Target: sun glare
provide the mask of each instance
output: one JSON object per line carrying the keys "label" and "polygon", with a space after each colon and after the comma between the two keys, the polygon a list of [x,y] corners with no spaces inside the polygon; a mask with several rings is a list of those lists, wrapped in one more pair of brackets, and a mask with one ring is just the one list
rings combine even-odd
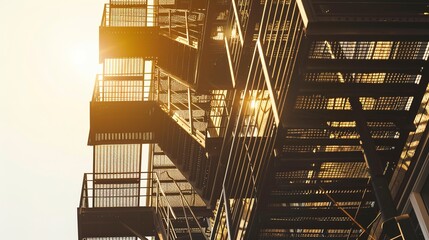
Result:
{"label": "sun glare", "polygon": [[76,70],[86,74],[93,74],[100,73],[100,68],[98,62],[98,48],[90,45],[91,44],[77,44],[72,48],[70,50],[70,61],[73,66]]}

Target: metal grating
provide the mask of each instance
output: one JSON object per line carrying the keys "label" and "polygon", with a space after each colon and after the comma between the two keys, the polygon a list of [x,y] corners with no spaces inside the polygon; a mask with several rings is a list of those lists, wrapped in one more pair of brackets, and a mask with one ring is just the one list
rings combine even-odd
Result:
{"label": "metal grating", "polygon": [[98,145],[94,146],[94,180],[93,184],[94,190],[94,207],[130,207],[139,206],[140,194],[140,181],[137,180],[132,183],[109,184],[102,181],[97,182],[97,180],[126,179],[139,179],[140,177],[142,146],[139,144],[124,144],[120,145]]}
{"label": "metal grating", "polygon": [[338,72],[306,72],[305,75],[304,81],[309,82],[320,82],[324,83],[331,82],[338,82],[353,83],[360,84],[358,83],[381,84],[407,83],[412,83],[416,84],[420,83],[421,75],[417,74],[397,73],[342,73],[342,80],[338,76]]}
{"label": "metal grating", "polygon": [[101,24],[102,27],[152,27],[157,25],[157,18],[158,6],[153,4],[147,3],[146,0],[142,1],[136,0],[126,0],[124,1],[111,1],[110,4],[105,4]]}
{"label": "metal grating", "polygon": [[316,41],[311,44],[308,59],[332,59],[332,55],[336,56],[336,59],[355,59],[378,60],[427,60],[428,56],[427,52],[428,46],[428,42],[389,41],[320,41]]}
{"label": "metal grating", "polygon": [[98,145],[94,146],[94,164],[93,168],[95,173],[107,173],[130,172],[140,172],[142,148],[141,144],[118,144],[116,145]]}
{"label": "metal grating", "polygon": [[[296,109],[315,110],[351,110],[351,107],[348,98],[329,98],[325,96],[319,95],[315,95],[311,96],[298,96],[296,100],[295,107]],[[404,110],[406,111],[410,110],[411,104],[413,100],[413,96],[408,97],[380,97],[376,98],[370,97],[360,97],[359,99],[362,105],[363,110],[387,110],[400,111]]]}

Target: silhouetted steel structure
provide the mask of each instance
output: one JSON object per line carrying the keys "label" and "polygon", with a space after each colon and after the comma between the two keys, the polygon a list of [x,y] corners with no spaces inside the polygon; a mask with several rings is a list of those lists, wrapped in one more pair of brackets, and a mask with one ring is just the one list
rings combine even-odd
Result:
{"label": "silhouetted steel structure", "polygon": [[[169,0],[112,0],[105,6],[100,29],[100,61],[103,65],[103,74],[97,76],[90,111],[90,131],[88,144],[94,147],[94,171],[84,177],[80,206],[78,210],[79,239],[102,239],[111,237],[121,239],[144,239],[151,236],[158,239],[421,239],[429,237],[428,195],[427,182],[429,167],[427,138],[429,62],[429,2],[421,0],[406,1],[318,0],[217,0],[213,1]],[[142,173],[142,159],[147,159],[148,169]]]}

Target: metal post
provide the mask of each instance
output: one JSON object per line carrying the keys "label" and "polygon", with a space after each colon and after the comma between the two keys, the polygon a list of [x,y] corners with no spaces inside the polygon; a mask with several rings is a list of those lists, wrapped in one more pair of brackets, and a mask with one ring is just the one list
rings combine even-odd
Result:
{"label": "metal post", "polygon": [[156,203],[156,207],[155,205],[156,211],[158,214],[159,200],[159,192],[160,186],[159,188],[159,183],[157,183],[156,187],[157,185],[156,197],[156,202],[155,200]]}
{"label": "metal post", "polygon": [[188,94],[188,100],[189,122],[189,131],[192,135],[194,131],[193,130],[193,121],[192,117],[193,119],[192,108],[192,102],[191,91],[189,87],[188,88],[187,90]]}
{"label": "metal post", "polygon": [[171,110],[171,79],[169,75],[167,77],[168,81],[167,79],[167,95],[168,95],[167,97],[168,111],[170,114]]}
{"label": "metal post", "polygon": [[168,19],[169,23],[169,37],[171,37],[171,8],[168,13],[168,18],[169,20]]}
{"label": "metal post", "polygon": [[167,236],[167,240],[171,239],[170,238],[170,233],[171,235],[170,228],[170,219],[169,214],[170,216],[170,212],[171,211],[167,210],[167,232],[168,232]]}
{"label": "metal post", "polygon": [[158,102],[159,104],[160,100],[160,96],[159,98],[160,94],[160,71],[158,67],[156,69],[156,88],[155,86],[156,90],[155,88],[156,96],[156,102]]}
{"label": "metal post", "polygon": [[223,195],[224,201],[224,205],[226,218],[226,222],[227,228],[228,238],[232,240],[233,239],[231,235],[231,223],[232,219],[230,206],[229,201],[229,199],[227,198],[224,186],[223,185],[223,190],[221,195]]}
{"label": "metal post", "polygon": [[187,44],[190,45],[189,29],[188,22],[188,11],[185,11],[185,24],[186,32]]}

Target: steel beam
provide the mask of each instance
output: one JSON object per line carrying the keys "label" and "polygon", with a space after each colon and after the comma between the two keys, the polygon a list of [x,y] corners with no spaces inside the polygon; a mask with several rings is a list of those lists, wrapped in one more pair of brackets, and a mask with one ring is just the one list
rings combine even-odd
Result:
{"label": "steel beam", "polygon": [[[284,203],[296,203],[319,202],[332,202],[325,194],[319,193],[308,193],[306,190],[305,194],[296,194],[288,193],[287,195],[280,192],[278,195],[274,194],[270,195],[270,202],[279,204]],[[362,200],[363,191],[358,191],[351,193],[341,193],[343,192],[335,193],[330,193],[330,196],[339,202],[354,202]],[[366,201],[375,201],[373,194],[367,194],[363,200]]]}
{"label": "steel beam", "polygon": [[[315,152],[317,153],[309,152],[289,152],[281,155],[277,157],[279,164],[287,164],[290,162],[312,163],[315,162],[363,162],[364,158],[363,153],[359,151],[353,151],[349,152]],[[382,162],[386,162],[396,155],[394,151],[378,151],[379,157]]]}
{"label": "steel beam", "polygon": [[[306,139],[293,138],[289,139],[285,139],[283,143],[286,146],[306,146],[317,145],[324,146],[335,145],[352,146],[356,146],[360,145],[360,141],[359,139],[345,138],[310,138]],[[397,146],[399,142],[398,143],[398,139],[394,138],[375,138],[374,142],[376,146]]]}
{"label": "steel beam", "polygon": [[302,88],[299,89],[300,95],[311,95],[322,94],[328,97],[391,97],[404,96],[402,97],[414,96],[420,93],[421,86],[417,84],[411,83],[380,84],[360,83],[319,83],[307,82],[302,84]]}
{"label": "steel beam", "polygon": [[[328,208],[296,207],[298,208],[280,207],[273,207],[271,208],[267,208],[267,211],[259,214],[263,217],[282,218],[292,217],[290,218],[297,217],[308,217],[321,218],[321,219],[329,217],[336,218],[347,218],[343,211],[335,207]],[[376,209],[370,207],[360,209],[360,217],[366,217],[364,216],[373,217],[376,213]],[[354,214],[357,210],[357,208],[347,209],[350,214]],[[334,228],[336,226],[331,226]],[[348,223],[352,224],[351,222]]]}
{"label": "steel beam", "polygon": [[416,239],[414,232],[410,229],[411,225],[406,219],[402,219],[404,226],[404,230],[403,232],[397,224],[397,218],[399,215],[390,192],[388,181],[384,176],[384,166],[382,165],[376,150],[376,146],[369,130],[362,106],[362,105],[357,97],[351,97],[349,99],[355,118],[356,125],[360,136],[365,159],[371,179],[374,194],[375,194],[380,211],[383,223],[383,230],[390,238],[394,238],[402,233],[405,239]]}
{"label": "steel beam", "polygon": [[421,74],[421,69],[425,64],[425,60],[361,60],[339,59],[308,59],[306,68],[307,72],[326,72],[357,73],[377,73],[381,72],[386,73],[392,72],[395,73],[399,72],[403,73],[416,74]]}

